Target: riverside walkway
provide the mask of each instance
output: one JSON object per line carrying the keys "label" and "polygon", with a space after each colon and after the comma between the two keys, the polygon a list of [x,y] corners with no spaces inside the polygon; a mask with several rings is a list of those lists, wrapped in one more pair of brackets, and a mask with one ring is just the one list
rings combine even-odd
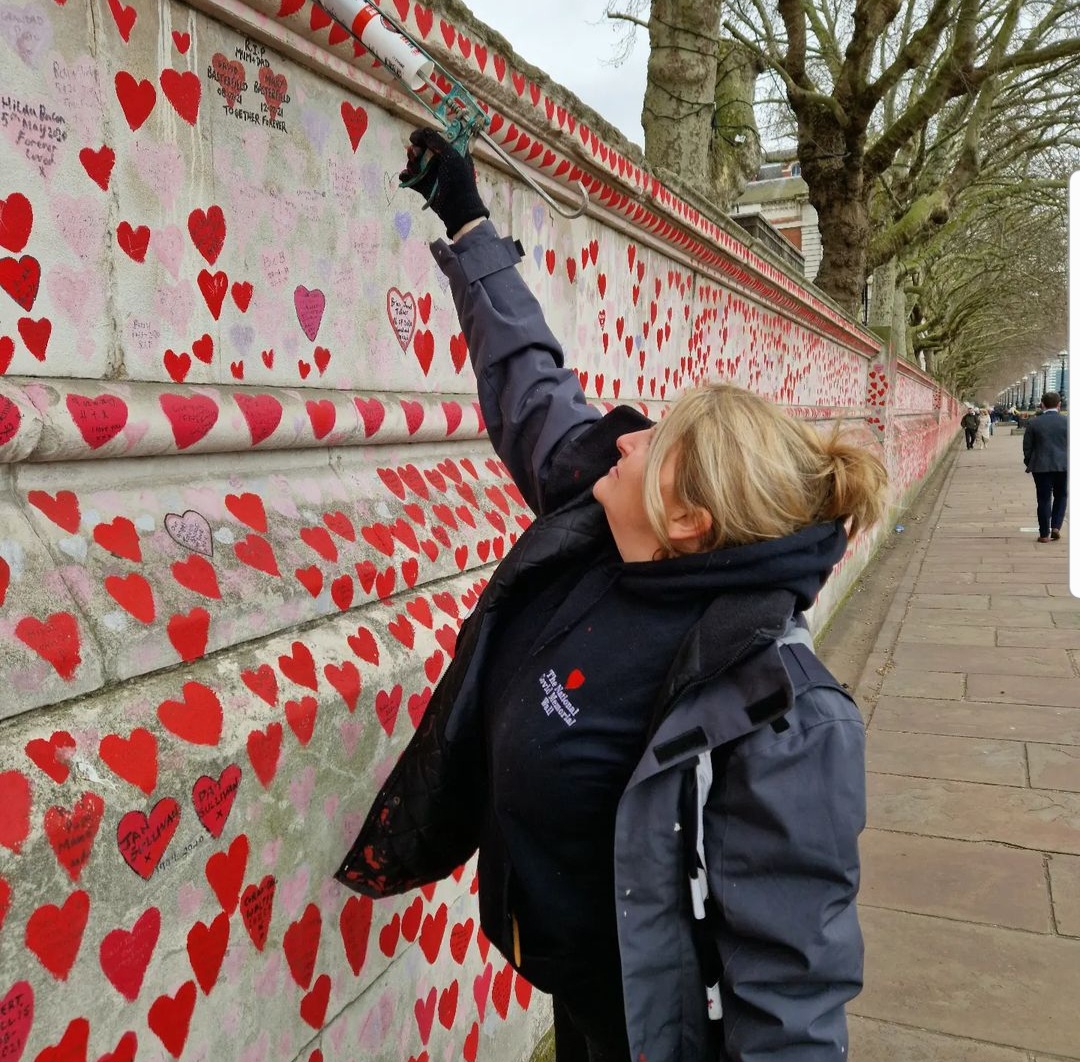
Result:
{"label": "riverside walkway", "polygon": [[867,950],[865,990],[850,1006],[851,1062],[1045,1062],[1080,1059],[1080,604],[1067,589],[1068,519],[1060,543],[1036,543],[1033,483],[1022,469],[1021,437],[1000,426],[986,451],[960,449],[928,517],[929,530],[903,575],[855,691],[868,721],[868,827],[863,837],[861,915]]}

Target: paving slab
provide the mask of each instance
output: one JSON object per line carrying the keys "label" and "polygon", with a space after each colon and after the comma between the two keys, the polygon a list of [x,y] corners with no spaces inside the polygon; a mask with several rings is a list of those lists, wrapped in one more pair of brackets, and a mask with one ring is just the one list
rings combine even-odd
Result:
{"label": "paving slab", "polygon": [[997,1046],[989,1043],[944,1035],[852,1015],[849,1019],[849,1062],[1029,1062],[1031,1056],[1026,1052]]}
{"label": "paving slab", "polygon": [[970,675],[967,682],[967,697],[972,700],[992,702],[1008,702],[1016,704],[1030,704],[1053,705],[1072,708],[1080,708],[1080,680],[1075,676],[1064,678],[1047,677],[1036,679],[1029,676],[989,675]]}
{"label": "paving slab", "polygon": [[863,874],[859,904],[1046,933],[1053,932],[1053,922],[1043,854],[986,843],[919,836],[868,828],[860,840]]}
{"label": "paving slab", "polygon": [[1054,854],[1049,857],[1048,864],[1053,912],[1059,934],[1080,938],[1080,858],[1068,855]]}
{"label": "paving slab", "polygon": [[956,781],[944,781],[879,774],[868,774],[868,826],[931,836],[998,842],[1038,851],[1080,854],[1080,794]]}
{"label": "paving slab", "polygon": [[877,908],[865,908],[861,914],[867,949],[867,976],[864,990],[848,1007],[853,1014],[1030,1051],[1040,1051],[1070,1059],[1080,1059],[1080,940],[1023,932]]}
{"label": "paving slab", "polygon": [[[985,740],[929,734],[896,732],[873,727],[867,737],[867,768],[870,772],[917,777],[959,780],[1016,786],[1026,786],[1028,775],[1024,744],[1015,741]],[[1075,752],[1080,758],[1080,748]]]}
{"label": "paving slab", "polygon": [[[1080,613],[1080,600],[1068,595],[1051,599],[1046,590],[1047,583],[1041,582],[1027,587],[1023,595],[1000,593],[991,593],[991,610],[1050,610],[1063,613]],[[1045,580],[1045,572],[1041,577]]]}
{"label": "paving slab", "polygon": [[1035,612],[1014,610],[1010,611],[992,610],[979,612],[975,621],[972,611],[946,608],[925,608],[913,606],[905,615],[905,623],[919,625],[927,624],[950,625],[958,625],[976,622],[987,626],[1038,627],[1048,628],[1053,626],[1052,614],[1048,611]]}
{"label": "paving slab", "polygon": [[910,599],[913,606],[920,608],[941,608],[983,611],[990,609],[990,593],[976,594],[968,592],[959,594],[913,593]]}
{"label": "paving slab", "polygon": [[882,729],[983,738],[1080,745],[1080,712],[1073,708],[996,704],[893,697],[882,697],[873,709],[872,726]]}
{"label": "paving slab", "polygon": [[997,627],[996,632],[996,644],[1005,647],[1038,647],[1074,649],[1080,649],[1080,629],[1042,629]]}
{"label": "paving slab", "polygon": [[[898,645],[893,654],[894,665],[899,668],[922,667],[931,671],[1063,677],[1075,678],[1072,662],[1065,649],[1030,647],[1011,649],[1004,647],[981,648],[950,645],[918,645]],[[992,638],[995,632],[992,628],[986,631]]]}
{"label": "paving slab", "polygon": [[937,645],[953,645],[992,646],[996,645],[995,628],[988,626],[926,624],[922,625],[905,624],[899,632],[897,640],[902,643],[913,643]]}
{"label": "paving slab", "polygon": [[1039,744],[1028,744],[1027,749],[1030,782],[1033,787],[1074,792],[1080,792],[1080,749],[1074,746]]}
{"label": "paving slab", "polygon": [[[987,587],[1019,586],[1025,588],[1035,585],[1030,571],[1015,571],[1010,569],[1005,571],[993,571],[979,570],[973,573],[975,587],[989,586]],[[1044,579],[1047,577],[1045,571],[1040,568],[1036,574]]]}
{"label": "paving slab", "polygon": [[965,674],[958,672],[928,671],[915,667],[891,667],[882,686],[882,694],[893,696],[963,699],[965,686]]}

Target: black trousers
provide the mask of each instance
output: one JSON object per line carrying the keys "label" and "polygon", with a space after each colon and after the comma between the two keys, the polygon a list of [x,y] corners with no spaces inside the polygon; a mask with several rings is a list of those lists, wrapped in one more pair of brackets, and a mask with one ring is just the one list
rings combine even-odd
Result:
{"label": "black trousers", "polygon": [[556,1062],[629,1062],[630,1053],[620,992],[619,995],[598,995],[586,1002],[576,1000],[572,1003],[553,995],[553,1009]]}
{"label": "black trousers", "polygon": [[976,428],[965,428],[964,430],[967,449],[972,449],[975,441],[977,430]]}
{"label": "black trousers", "polygon": [[1060,530],[1063,524],[1067,502],[1067,484],[1068,474],[1065,470],[1054,472],[1036,472],[1032,474],[1035,482],[1037,498],[1037,515],[1040,537],[1048,536],[1051,529]]}

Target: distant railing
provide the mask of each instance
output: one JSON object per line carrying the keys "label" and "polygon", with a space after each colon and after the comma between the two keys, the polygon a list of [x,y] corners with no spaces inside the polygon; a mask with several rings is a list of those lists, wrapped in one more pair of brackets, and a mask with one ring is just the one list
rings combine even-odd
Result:
{"label": "distant railing", "polygon": [[738,216],[732,216],[732,220],[745,230],[768,251],[779,257],[805,276],[805,262],[804,255],[779,233],[775,227],[760,214],[747,214]]}

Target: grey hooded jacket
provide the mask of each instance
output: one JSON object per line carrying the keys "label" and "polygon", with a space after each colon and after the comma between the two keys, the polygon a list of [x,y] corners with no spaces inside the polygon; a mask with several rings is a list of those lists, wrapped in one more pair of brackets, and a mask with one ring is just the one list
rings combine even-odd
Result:
{"label": "grey hooded jacket", "polygon": [[[618,806],[615,844],[616,905],[628,1034],[633,1062],[843,1062],[848,1047],[843,1005],[861,989],[863,948],[854,905],[859,875],[857,837],[864,824],[864,730],[858,710],[803,643],[809,641],[791,616],[791,596],[779,591],[740,598],[740,629],[753,632],[747,642],[731,646],[704,621],[682,651],[667,685],[662,716]],[[515,271],[522,250],[486,222],[450,247],[440,240],[432,250],[449,279],[476,372],[483,411],[492,441],[538,518],[507,556],[461,631],[456,656],[405,753],[386,782],[337,876],[345,885],[371,895],[391,895],[443,877],[471,855],[479,842],[482,773],[476,759],[476,672],[482,665],[491,621],[522,571],[593,543],[598,505],[573,501],[615,460],[614,437],[648,425],[643,416],[622,406],[602,419],[587,403],[532,295]],[[696,918],[689,879],[701,861],[709,918]],[[705,964],[719,972],[719,989],[707,1005]]]}

